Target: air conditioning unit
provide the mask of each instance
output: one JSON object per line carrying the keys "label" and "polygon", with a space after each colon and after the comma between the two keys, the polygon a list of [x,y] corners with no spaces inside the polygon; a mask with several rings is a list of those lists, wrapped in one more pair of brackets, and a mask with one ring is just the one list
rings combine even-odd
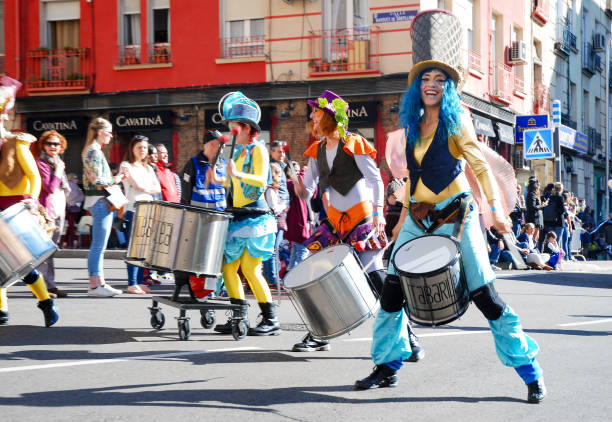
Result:
{"label": "air conditioning unit", "polygon": [[514,41],[510,50],[510,56],[509,63],[514,64],[523,64],[527,63],[527,46],[526,42],[521,40],[522,41]]}
{"label": "air conditioning unit", "polygon": [[599,52],[604,51],[605,47],[605,37],[603,34],[599,33],[594,33],[593,36],[593,50],[597,52]]}

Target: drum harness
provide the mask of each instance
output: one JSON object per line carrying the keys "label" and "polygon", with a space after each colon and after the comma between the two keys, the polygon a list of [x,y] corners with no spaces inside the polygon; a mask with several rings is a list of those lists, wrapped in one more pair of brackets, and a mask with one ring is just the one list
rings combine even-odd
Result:
{"label": "drum harness", "polygon": [[[408,209],[410,216],[417,225],[428,235],[432,234],[444,224],[454,223],[453,233],[451,238],[459,242],[461,238],[463,223],[467,214],[472,198],[471,194],[467,193],[463,193],[455,198],[454,200],[441,210],[435,210],[433,204],[415,202],[411,202]],[[423,220],[428,217],[432,223],[427,227]]]}

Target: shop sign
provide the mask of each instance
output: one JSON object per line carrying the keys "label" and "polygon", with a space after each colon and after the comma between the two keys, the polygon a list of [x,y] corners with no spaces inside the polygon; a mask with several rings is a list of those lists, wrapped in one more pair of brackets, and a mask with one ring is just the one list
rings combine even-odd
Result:
{"label": "shop sign", "polygon": [[162,111],[147,111],[135,112],[111,113],[109,117],[114,129],[118,132],[125,131],[154,130],[171,128],[171,111],[167,110]]}
{"label": "shop sign", "polygon": [[588,137],[582,133],[578,132],[571,128],[564,125],[559,125],[559,141],[561,146],[582,153],[586,154],[588,151]]}
{"label": "shop sign", "polygon": [[475,114],[472,115],[473,119],[474,127],[476,133],[484,135],[490,137],[494,137],[496,136],[491,120],[480,116]]}
{"label": "shop sign", "polygon": [[48,130],[54,130],[63,135],[81,133],[85,132],[85,116],[57,116],[55,117],[47,117],[43,118],[37,117],[28,117],[26,121],[27,132],[39,135]]}
{"label": "shop sign", "polygon": [[403,21],[410,21],[417,15],[417,10],[401,10],[399,11],[391,12],[373,13],[373,23],[387,23]]}
{"label": "shop sign", "polygon": [[374,101],[370,102],[349,102],[349,109],[347,114],[349,119],[349,128],[352,123],[374,123],[377,118],[377,102]]}
{"label": "shop sign", "polygon": [[523,132],[526,130],[544,128],[548,128],[548,115],[525,115],[521,116],[517,115],[515,125],[515,138],[517,144],[523,144]]}
{"label": "shop sign", "polygon": [[498,137],[500,141],[510,144],[514,144],[514,129],[512,126],[504,124],[498,122],[496,123],[498,130]]}

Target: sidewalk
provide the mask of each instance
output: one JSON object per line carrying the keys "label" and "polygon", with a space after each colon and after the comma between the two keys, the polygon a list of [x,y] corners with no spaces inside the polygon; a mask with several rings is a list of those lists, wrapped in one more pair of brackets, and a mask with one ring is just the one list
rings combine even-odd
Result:
{"label": "sidewalk", "polygon": [[[54,256],[56,258],[87,258],[90,249],[58,249]],[[107,249],[104,254],[105,259],[111,259],[124,260],[126,255],[126,249]]]}

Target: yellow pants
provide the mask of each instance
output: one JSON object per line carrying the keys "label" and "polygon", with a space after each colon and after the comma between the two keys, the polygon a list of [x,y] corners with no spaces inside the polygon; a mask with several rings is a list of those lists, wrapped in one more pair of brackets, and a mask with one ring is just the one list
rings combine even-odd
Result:
{"label": "yellow pants", "polygon": [[[26,284],[34,294],[39,301],[43,301],[50,298],[47,288],[42,275],[39,275],[35,282]],[[4,311],[8,310],[7,296],[6,292],[6,288],[0,288],[0,310]]]}
{"label": "yellow pants", "polygon": [[244,300],[245,296],[243,287],[240,279],[238,275],[238,269],[241,268],[243,273],[246,278],[249,285],[259,303],[267,303],[272,302],[271,292],[265,279],[262,273],[262,258],[255,258],[249,255],[245,249],[240,258],[228,263],[224,264],[222,270],[226,289],[230,298],[239,299]]}

